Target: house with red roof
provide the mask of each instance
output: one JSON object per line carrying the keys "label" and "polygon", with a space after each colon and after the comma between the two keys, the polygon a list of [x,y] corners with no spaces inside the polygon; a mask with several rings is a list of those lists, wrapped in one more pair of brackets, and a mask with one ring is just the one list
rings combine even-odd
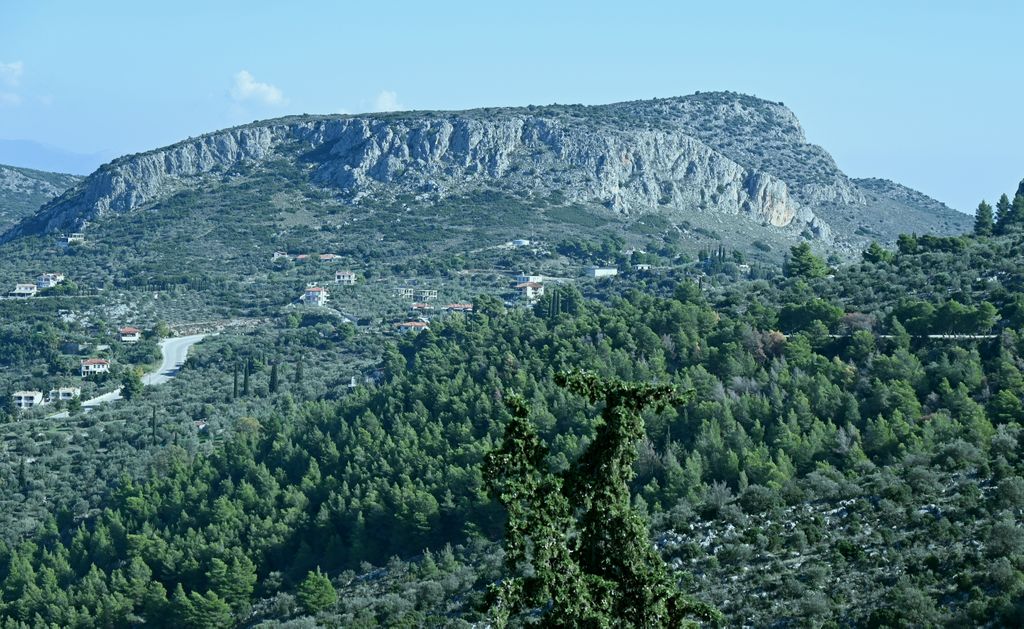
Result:
{"label": "house with red roof", "polygon": [[128,326],[126,327],[119,328],[118,333],[120,341],[126,343],[134,343],[141,340],[141,330],[137,328]]}
{"label": "house with red roof", "polygon": [[325,306],[328,300],[328,293],[326,289],[321,286],[307,286],[301,299],[306,305]]}
{"label": "house with red roof", "polygon": [[109,373],[110,367],[110,363],[108,360],[99,358],[89,358],[81,361],[80,366],[81,376],[86,377],[92,375],[103,373]]}
{"label": "house with red roof", "polygon": [[422,321],[409,321],[396,324],[396,326],[400,332],[407,333],[415,333],[429,329],[429,323]]}
{"label": "house with red roof", "polygon": [[521,291],[521,294],[524,299],[530,303],[537,301],[544,293],[544,285],[537,282],[523,282],[515,286],[516,289]]}

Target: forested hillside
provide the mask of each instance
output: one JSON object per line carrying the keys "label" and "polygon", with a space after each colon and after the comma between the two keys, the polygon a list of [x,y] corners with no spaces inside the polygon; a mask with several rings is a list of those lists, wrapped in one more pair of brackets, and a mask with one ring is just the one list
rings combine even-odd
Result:
{"label": "forested hillside", "polygon": [[[305,397],[263,368],[243,413],[230,410],[217,443],[196,449],[167,430],[139,440],[148,468],[128,474],[102,498],[102,510],[76,510],[71,493],[52,497],[53,515],[31,535],[0,544],[0,613],[10,626],[312,626],[465,626],[486,619],[485,592],[505,575],[500,547],[507,515],[484,483],[484,461],[502,442],[512,392],[522,396],[531,425],[550,452],[544,462],[554,474],[569,469],[599,434],[602,408],[559,387],[556,374],[576,367],[629,382],[668,384],[693,396],[643,413],[645,435],[633,466],[633,508],[643,516],[676,584],[686,595],[721,611],[729,625],[1010,626],[1024,623],[1024,459],[1024,409],[1024,192],[998,204],[990,222],[982,211],[974,236],[906,235],[894,251],[873,245],[858,263],[833,269],[806,246],[793,246],[782,274],[735,282],[724,254],[705,257],[701,277],[670,271],[551,288],[532,309],[512,309],[488,294],[474,300],[474,313],[433,320],[429,330],[384,345],[378,381],[348,390],[327,386]],[[290,338],[261,354],[331,352],[353,342],[353,327],[295,320]],[[231,407],[230,371],[238,350],[193,360],[191,386],[209,386],[208,413]],[[36,490],[32,464],[24,458],[0,477],[4,489],[27,501]],[[141,404],[127,422],[148,427],[149,411]]]}

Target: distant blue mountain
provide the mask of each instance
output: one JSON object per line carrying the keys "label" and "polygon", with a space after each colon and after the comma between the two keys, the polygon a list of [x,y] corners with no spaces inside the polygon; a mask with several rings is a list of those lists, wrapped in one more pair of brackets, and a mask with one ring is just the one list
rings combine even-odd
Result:
{"label": "distant blue mountain", "polygon": [[43,171],[81,175],[88,175],[105,162],[110,161],[115,155],[104,152],[89,154],[76,153],[30,140],[18,140],[0,139],[0,163]]}

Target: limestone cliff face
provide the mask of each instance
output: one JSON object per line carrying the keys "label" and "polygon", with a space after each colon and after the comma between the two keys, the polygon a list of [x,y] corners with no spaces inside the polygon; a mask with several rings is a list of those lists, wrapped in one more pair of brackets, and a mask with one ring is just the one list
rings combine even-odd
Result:
{"label": "limestone cliff face", "polygon": [[829,239],[829,228],[813,210],[819,202],[862,203],[858,190],[836,167],[824,151],[806,143],[795,117],[785,107],[748,97],[718,94],[596,107],[558,107],[481,110],[451,113],[423,112],[369,116],[294,117],[253,124],[217,132],[147,153],[123,157],[105,166],[8,232],[4,241],[25,234],[79,229],[87,222],[113,212],[127,212],[195,184],[208,175],[223,173],[244,165],[257,167],[281,158],[300,160],[309,166],[310,184],[332,188],[354,204],[367,195],[383,196],[414,193],[430,200],[497,185],[525,196],[559,193],[569,200],[600,203],[613,211],[629,214],[656,212],[682,217],[697,211],[743,216],[774,228],[806,228]]}

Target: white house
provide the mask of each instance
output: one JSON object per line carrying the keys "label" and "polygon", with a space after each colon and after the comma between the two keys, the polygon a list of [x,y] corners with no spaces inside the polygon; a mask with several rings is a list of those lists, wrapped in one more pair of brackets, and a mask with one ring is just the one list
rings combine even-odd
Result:
{"label": "white house", "polygon": [[530,303],[537,301],[544,293],[544,288],[543,284],[535,282],[522,282],[524,283],[517,284],[515,288],[521,291],[523,298]]}
{"label": "white house", "polygon": [[429,329],[429,325],[427,322],[419,321],[410,321],[396,324],[396,326],[400,332],[407,333],[414,333]]}
{"label": "white house", "polygon": [[444,309],[448,312],[459,312],[468,313],[473,311],[473,304],[469,303],[453,303],[445,306]]}
{"label": "white house", "polygon": [[48,397],[48,402],[66,401],[81,397],[81,389],[76,387],[62,387],[50,390]]}
{"label": "white house", "polygon": [[530,275],[523,273],[517,275],[515,279],[516,283],[541,283],[544,281],[544,277],[540,275]]}
{"label": "white house", "polygon": [[318,259],[322,262],[326,262],[330,263],[335,262],[340,258],[335,254],[327,253],[325,254],[320,254]]}
{"label": "white house", "polygon": [[134,343],[141,340],[141,330],[134,327],[121,327],[118,331],[120,341],[126,343]]}
{"label": "white house", "polygon": [[93,358],[81,360],[80,368],[82,377],[86,377],[92,375],[102,373],[109,373],[110,367],[110,363],[107,359]]}
{"label": "white house", "polygon": [[37,278],[36,285],[38,289],[45,289],[54,287],[65,280],[65,275],[61,273],[45,273]]}
{"label": "white house", "polygon": [[24,298],[28,298],[36,295],[38,291],[36,284],[16,284],[15,288],[10,293],[11,297]]}
{"label": "white house", "polygon": [[275,251],[272,255],[272,261],[276,261],[280,259],[288,259],[289,257],[288,253],[283,251]]}
{"label": "white house", "polygon": [[28,409],[43,404],[43,393],[39,391],[18,391],[12,394],[15,407],[22,410]]}
{"label": "white house", "polygon": [[74,244],[81,244],[85,242],[85,237],[84,233],[79,232],[75,232],[63,237],[61,240],[60,244],[66,246]]}
{"label": "white house", "polygon": [[634,270],[638,272],[647,272],[651,270],[652,266],[651,264],[634,264]]}
{"label": "white house", "polygon": [[356,275],[354,271],[340,270],[335,273],[335,283],[342,285],[351,286],[356,284]]}
{"label": "white house", "polygon": [[616,267],[591,267],[586,271],[590,277],[598,278],[615,276],[619,273]]}
{"label": "white house", "polygon": [[737,264],[737,268],[740,273],[749,275],[751,271],[751,266],[748,264]]}
{"label": "white house", "polygon": [[527,239],[516,239],[512,241],[512,246],[516,248],[529,246],[531,243],[531,241]]}
{"label": "white house", "polygon": [[307,286],[301,300],[307,305],[324,306],[328,300],[328,293],[323,287],[315,286]]}

